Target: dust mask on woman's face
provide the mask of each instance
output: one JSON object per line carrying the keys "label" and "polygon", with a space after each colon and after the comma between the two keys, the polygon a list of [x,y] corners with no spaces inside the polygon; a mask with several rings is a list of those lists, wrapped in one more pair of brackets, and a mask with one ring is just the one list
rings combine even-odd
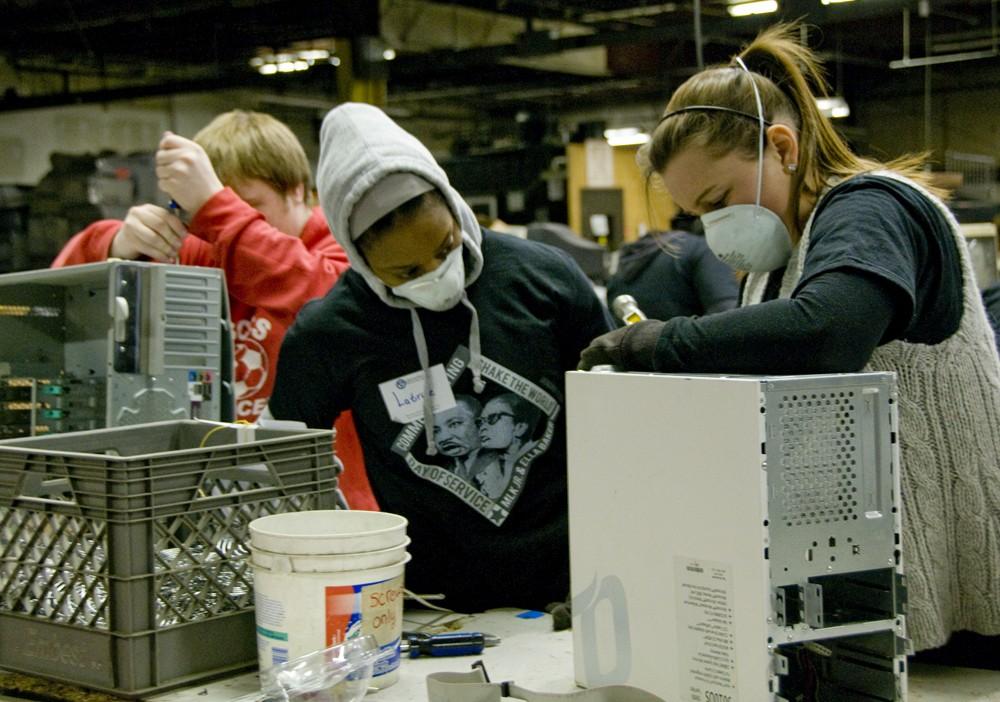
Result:
{"label": "dust mask on woman's face", "polygon": [[395,295],[405,298],[422,307],[434,311],[443,311],[454,307],[463,297],[465,286],[465,273],[462,252],[463,248],[461,244],[454,248],[434,270],[390,289]]}
{"label": "dust mask on woman's face", "polygon": [[755,97],[760,131],[758,141],[756,197],[755,204],[740,204],[728,206],[702,215],[701,220],[705,230],[706,243],[719,259],[736,269],[751,272],[768,272],[785,265],[791,255],[791,237],[785,224],[777,214],[761,205],[765,132],[765,123],[761,98],[752,74],[741,59],[737,58],[738,63],[749,76]]}

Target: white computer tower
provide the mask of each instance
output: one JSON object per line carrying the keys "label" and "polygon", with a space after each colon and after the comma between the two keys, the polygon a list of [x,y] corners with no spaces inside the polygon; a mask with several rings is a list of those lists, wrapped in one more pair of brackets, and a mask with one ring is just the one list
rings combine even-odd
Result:
{"label": "white computer tower", "polygon": [[575,676],[582,687],[625,682],[681,702],[775,702],[783,700],[905,700],[905,592],[900,537],[899,473],[894,375],[883,373],[773,377],[574,372],[567,375],[568,456],[573,629]]}

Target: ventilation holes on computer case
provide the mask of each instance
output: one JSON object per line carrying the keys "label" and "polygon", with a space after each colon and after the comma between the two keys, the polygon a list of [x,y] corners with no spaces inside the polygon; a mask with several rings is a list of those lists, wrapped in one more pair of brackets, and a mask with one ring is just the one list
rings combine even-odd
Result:
{"label": "ventilation holes on computer case", "polygon": [[781,500],[784,525],[791,526],[845,522],[858,519],[858,446],[855,423],[855,393],[850,391],[782,395],[778,405],[780,421],[780,478],[777,484],[777,497]]}

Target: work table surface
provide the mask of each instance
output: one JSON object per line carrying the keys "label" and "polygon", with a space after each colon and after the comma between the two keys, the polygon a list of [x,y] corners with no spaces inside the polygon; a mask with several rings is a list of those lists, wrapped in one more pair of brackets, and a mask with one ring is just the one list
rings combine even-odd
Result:
{"label": "work table surface", "polygon": [[[526,688],[541,692],[571,692],[577,689],[573,681],[572,632],[567,631],[554,632],[550,615],[533,616],[520,610],[495,610],[458,621],[462,629],[486,632],[501,637],[501,645],[487,648],[480,656],[403,658],[398,682],[384,689],[370,692],[365,699],[374,702],[421,702],[426,700],[426,675],[442,671],[467,671],[475,660],[482,660],[492,681],[513,681]],[[914,702],[1000,702],[1000,671],[993,671],[942,666],[913,664],[909,675],[909,701]],[[228,702],[258,691],[258,679],[254,671],[147,697],[152,702]],[[437,613],[408,611],[404,617],[406,630],[415,629],[437,618]],[[23,702],[22,698],[0,696],[4,702]]]}

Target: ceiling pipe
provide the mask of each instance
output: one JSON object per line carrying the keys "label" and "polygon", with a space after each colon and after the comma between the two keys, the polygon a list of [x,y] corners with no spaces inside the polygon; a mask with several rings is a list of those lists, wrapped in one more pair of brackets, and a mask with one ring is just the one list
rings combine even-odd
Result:
{"label": "ceiling pipe", "polygon": [[141,85],[68,93],[62,92],[28,96],[21,96],[9,93],[0,96],[0,113],[80,104],[101,103],[150,97],[159,97],[183,93],[214,91],[244,87],[273,87],[273,83],[269,83],[267,78],[247,72],[246,76],[223,76],[205,79]]}
{"label": "ceiling pipe", "polygon": [[917,67],[921,67],[951,63],[974,60],[978,60],[997,57],[1000,53],[995,49],[987,51],[961,52],[951,54],[910,59],[905,58],[889,62],[889,67],[893,69],[901,69]]}
{"label": "ceiling pipe", "polygon": [[704,69],[704,54],[703,49],[702,20],[701,4],[700,0],[693,0],[694,32],[697,68],[700,71]]}
{"label": "ceiling pipe", "polygon": [[[933,136],[932,105],[932,64],[926,64],[924,68],[924,150],[929,153],[932,149]],[[922,10],[921,15],[925,20],[925,34],[924,51],[928,55],[932,50],[929,0],[920,0]],[[931,169],[928,161],[925,165],[925,170]]]}
{"label": "ceiling pipe", "polygon": [[910,59],[910,12],[909,8],[903,8],[903,56],[904,60],[908,62]]}
{"label": "ceiling pipe", "polygon": [[[889,62],[890,69],[902,69],[918,67],[923,67],[975,60],[981,60],[1000,56],[1000,49],[997,38],[997,0],[991,0],[991,27],[992,49],[984,51],[975,51],[957,52],[939,55],[929,55],[917,58],[910,58],[910,8],[903,8],[903,58]],[[928,55],[931,50],[929,30],[924,44]],[[927,19],[929,24],[929,4],[927,10]]]}
{"label": "ceiling pipe", "polygon": [[579,16],[578,21],[587,24],[605,23],[615,21],[626,21],[640,19],[648,19],[659,15],[673,13],[679,10],[680,6],[674,2],[604,11],[591,11]]}
{"label": "ceiling pipe", "polygon": [[1000,43],[998,43],[998,0],[991,0],[991,31],[993,42],[993,51],[996,52],[1000,51]]}
{"label": "ceiling pipe", "polygon": [[[521,42],[465,49],[457,51],[448,49],[401,56],[392,67],[392,78],[412,76],[421,78],[438,73],[500,63],[503,59],[511,57],[525,58],[590,47],[657,42],[667,43],[692,41],[692,26],[685,21],[669,25],[633,27],[623,30],[613,30],[600,27],[594,33],[550,38],[546,41]],[[907,7],[912,0],[881,0],[877,2],[858,2],[845,6],[815,6],[814,0],[790,0],[789,13],[808,14],[812,23],[836,23],[869,19],[875,20],[884,19],[886,13]],[[712,43],[730,46],[738,46],[751,39],[760,31],[774,22],[773,16],[759,15],[743,18],[736,22],[728,17],[709,17],[702,14],[700,22],[702,29],[702,44]],[[851,57],[843,57],[844,63],[864,65],[867,61],[856,61]],[[650,6],[657,12],[670,7],[669,3]],[[877,66],[884,67],[884,59]]]}

